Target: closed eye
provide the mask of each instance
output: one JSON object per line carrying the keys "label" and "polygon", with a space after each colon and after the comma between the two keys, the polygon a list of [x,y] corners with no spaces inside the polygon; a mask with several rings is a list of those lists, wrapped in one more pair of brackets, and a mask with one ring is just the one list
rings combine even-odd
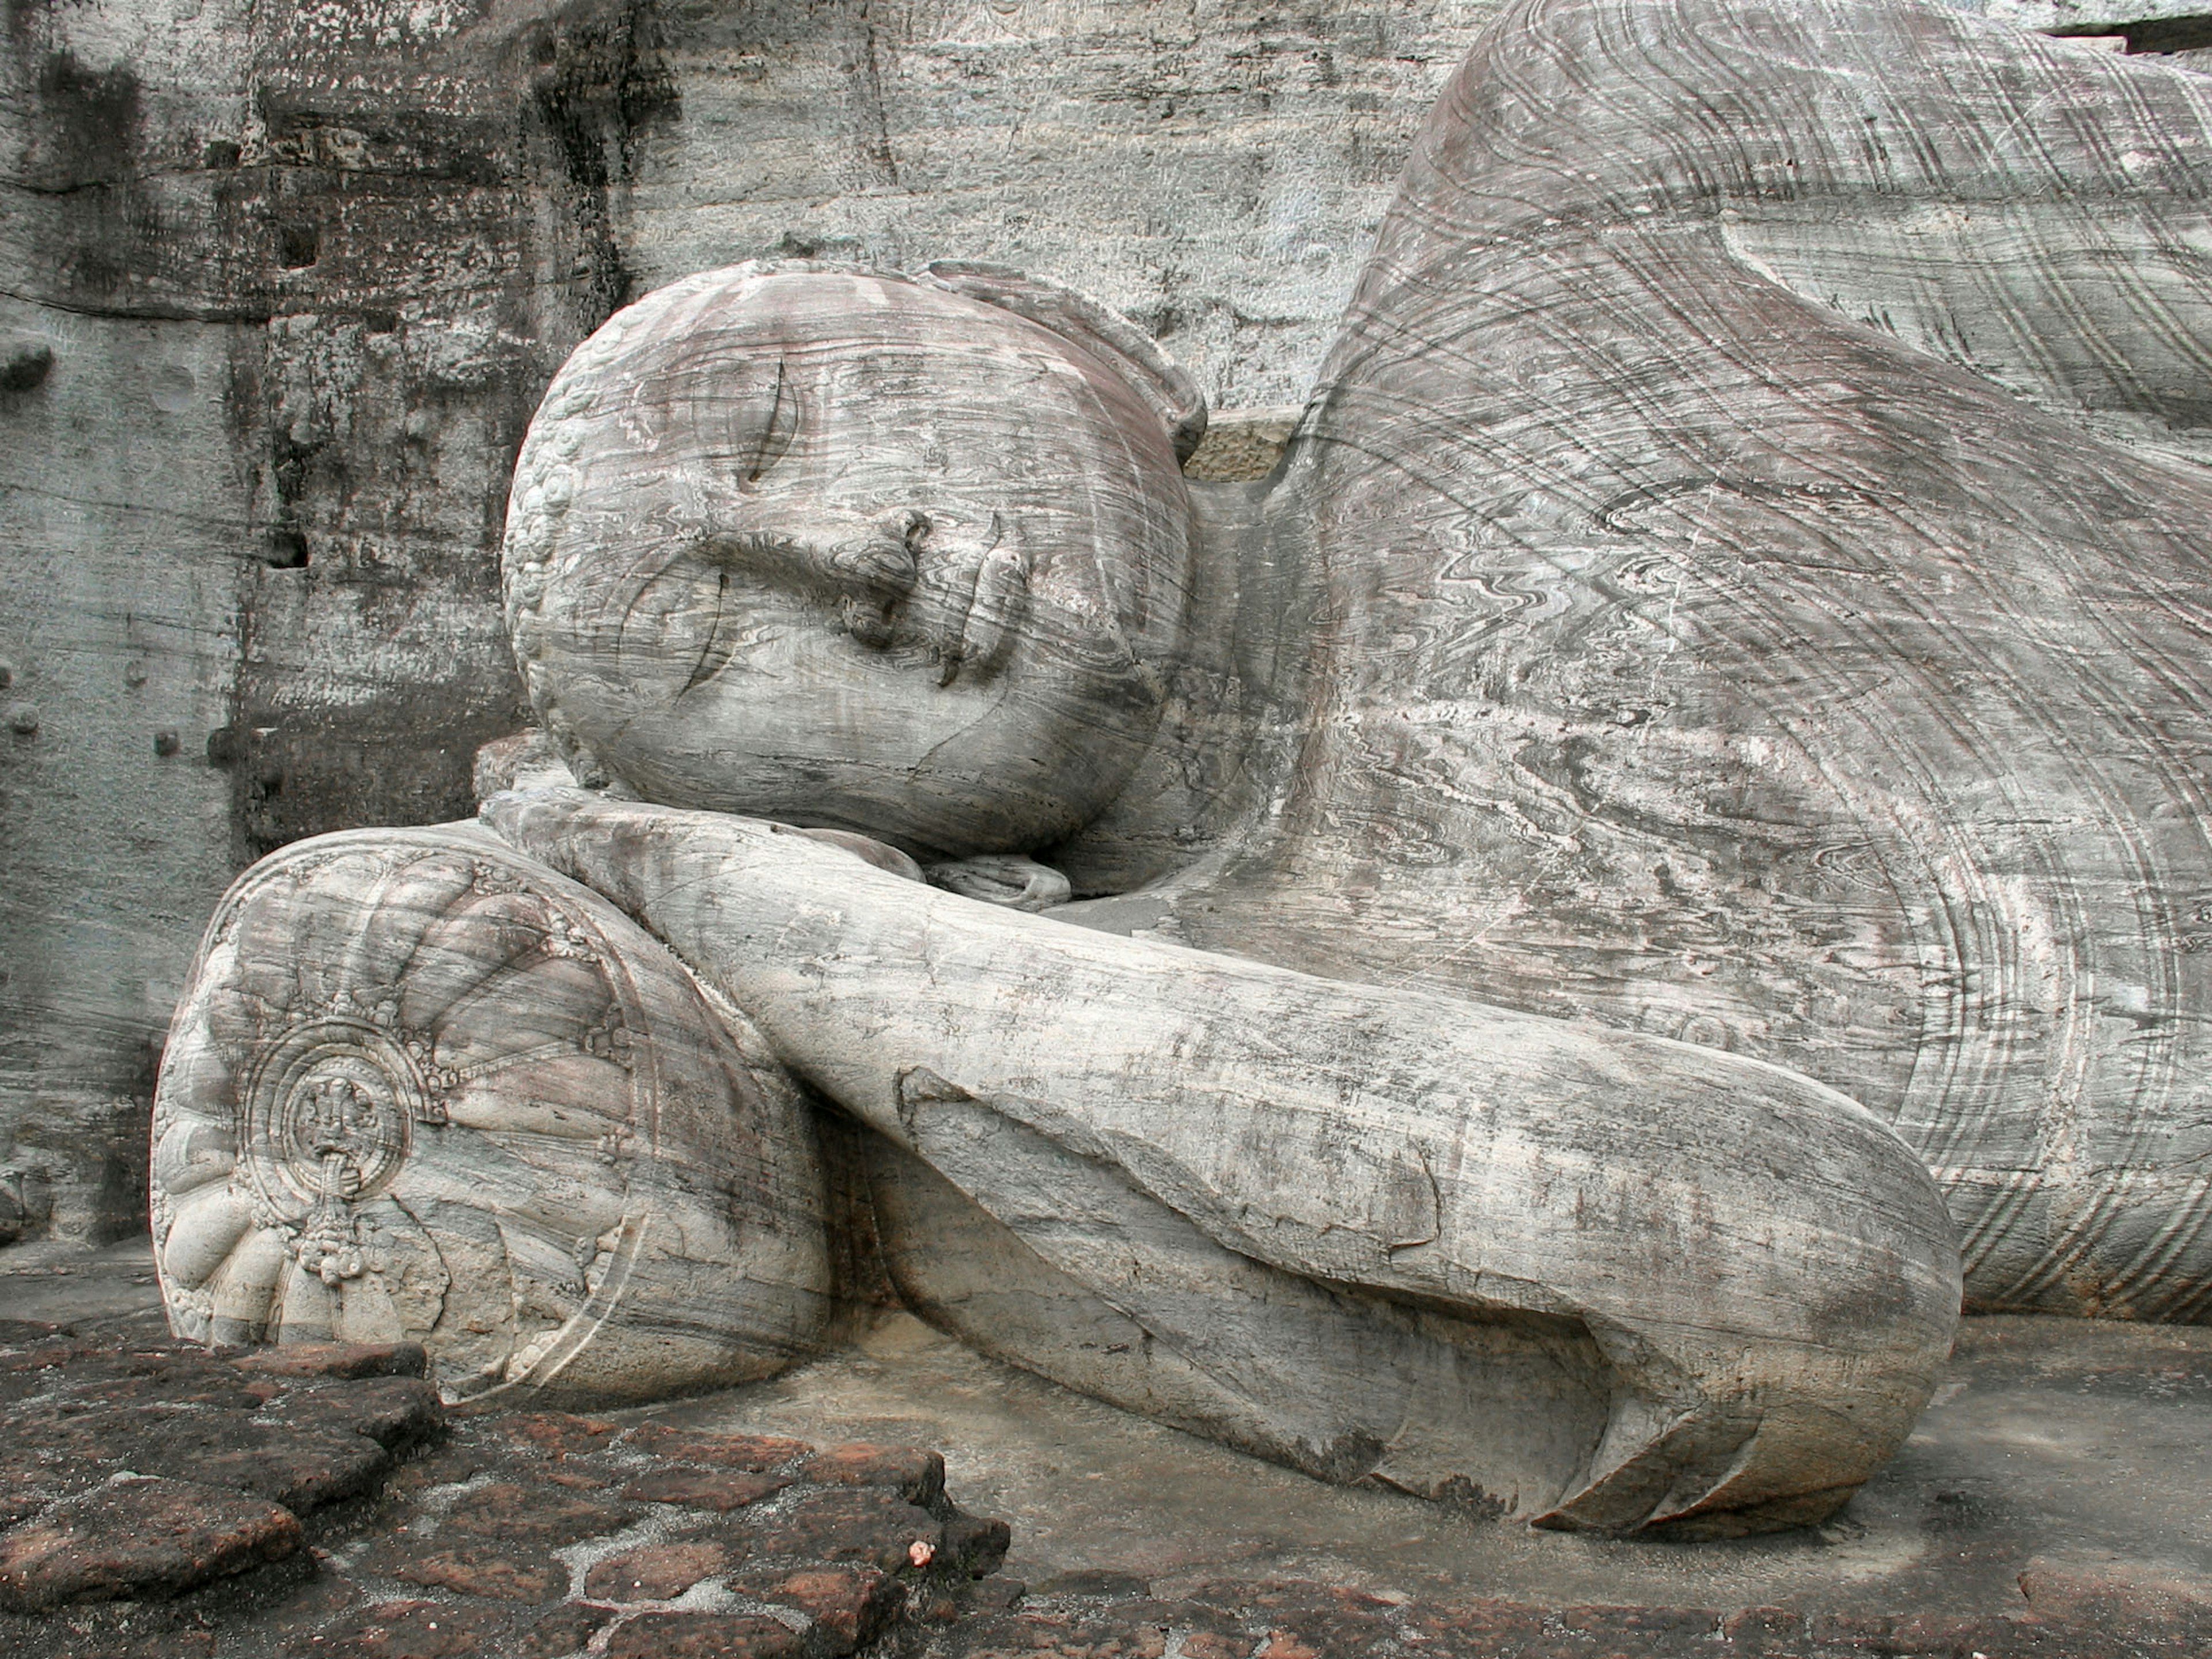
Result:
{"label": "closed eye", "polygon": [[749,493],[757,489],[767,474],[789,453],[796,441],[800,423],[800,402],[796,384],[785,362],[779,360],[767,419],[752,442],[737,447],[745,459],[740,470],[740,489]]}

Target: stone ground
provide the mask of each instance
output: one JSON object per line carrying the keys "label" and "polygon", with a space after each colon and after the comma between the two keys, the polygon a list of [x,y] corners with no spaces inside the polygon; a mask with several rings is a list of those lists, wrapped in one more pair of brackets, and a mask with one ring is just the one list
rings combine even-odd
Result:
{"label": "stone ground", "polygon": [[[0,1650],[11,1655],[495,1655],[827,1654],[854,1649],[922,1659],[1285,1659],[1374,1653],[1534,1659],[1972,1658],[2080,1659],[2212,1652],[2212,1330],[2000,1317],[1968,1322],[1949,1377],[1908,1448],[1820,1532],[1724,1544],[1656,1545],[1536,1533],[1383,1493],[1329,1487],[1116,1412],[969,1353],[902,1316],[890,1316],[850,1351],[762,1385],[604,1419],[461,1416],[441,1441],[388,1455],[381,1495],[338,1498],[301,1516],[303,1550],[169,1601],[7,1618]],[[65,1322],[85,1343],[149,1345],[163,1329],[143,1242],[88,1255],[27,1245],[0,1252],[0,1317]],[[708,1435],[944,1449],[963,1509],[1012,1524],[1004,1570],[986,1575],[994,1540],[935,1498],[927,1453],[738,1455],[766,1469],[735,1469]],[[258,1376],[276,1416],[297,1381]],[[916,1541],[945,1551],[925,1568],[895,1558]],[[27,1449],[0,1432],[0,1462]],[[0,1595],[11,1537],[0,1533]]]}

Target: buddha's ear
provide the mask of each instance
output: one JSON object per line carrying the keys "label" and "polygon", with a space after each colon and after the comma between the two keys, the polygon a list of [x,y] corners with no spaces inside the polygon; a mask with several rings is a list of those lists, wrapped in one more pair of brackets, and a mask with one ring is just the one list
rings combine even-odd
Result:
{"label": "buddha's ear", "polygon": [[1204,435],[1208,418],[1205,399],[1194,380],[1151,337],[1104,305],[1073,289],[1000,264],[942,260],[929,264],[912,280],[1008,310],[1074,343],[1117,371],[1163,421],[1179,462],[1188,459]]}

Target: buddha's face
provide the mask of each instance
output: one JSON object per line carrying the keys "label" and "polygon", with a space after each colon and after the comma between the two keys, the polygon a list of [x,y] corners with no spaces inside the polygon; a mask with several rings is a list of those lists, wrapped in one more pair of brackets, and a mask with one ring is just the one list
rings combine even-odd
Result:
{"label": "buddha's face", "polygon": [[1036,849],[1068,836],[1114,796],[1152,737],[1184,605],[1188,504],[1167,434],[1133,391],[1098,359],[1044,329],[969,299],[865,274],[738,271],[690,279],[622,313],[575,353],[540,407],[516,471],[505,559],[510,620],[532,699],[549,725],[650,800],[858,830],[928,855]]}

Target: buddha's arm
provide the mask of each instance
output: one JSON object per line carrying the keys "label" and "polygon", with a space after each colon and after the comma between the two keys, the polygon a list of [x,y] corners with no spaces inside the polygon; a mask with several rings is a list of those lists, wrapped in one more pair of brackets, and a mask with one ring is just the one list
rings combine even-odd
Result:
{"label": "buddha's arm", "polygon": [[1304,1275],[1460,1309],[1539,1311],[1581,1320],[1614,1370],[1613,1418],[1583,1486],[1554,1512],[1563,1522],[1615,1526],[1856,1485],[1904,1438],[1947,1352],[1959,1291],[1948,1222],[1924,1170],[1885,1127],[1844,1098],[1780,1070],[1705,1050],[1086,932],[935,892],[762,823],[558,794],[496,797],[483,815],[498,834],[628,908],[759,1024],[787,1065],[989,1206],[988,1139],[958,1130],[978,1111],[1023,1124],[1078,1156],[1108,1164],[1231,1249]]}

